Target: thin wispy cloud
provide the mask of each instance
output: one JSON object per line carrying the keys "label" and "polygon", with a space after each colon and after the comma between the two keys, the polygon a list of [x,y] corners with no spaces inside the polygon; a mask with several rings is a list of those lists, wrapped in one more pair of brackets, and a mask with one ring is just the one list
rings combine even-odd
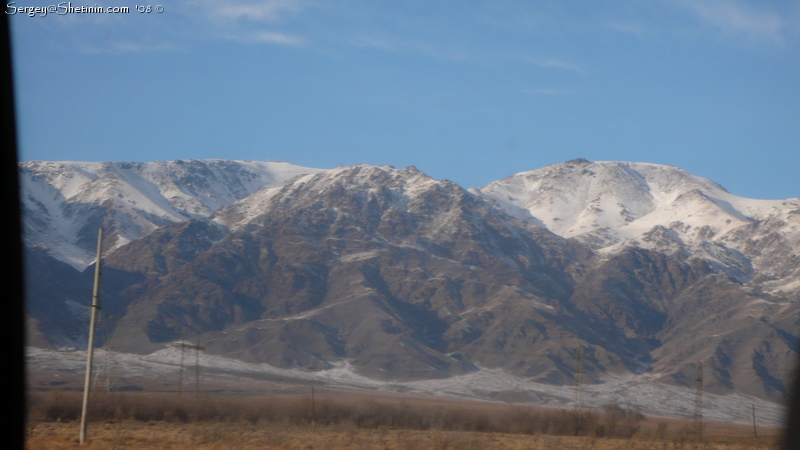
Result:
{"label": "thin wispy cloud", "polygon": [[579,66],[569,62],[563,60],[557,59],[541,59],[527,58],[529,62],[530,62],[539,67],[546,68],[551,68],[569,70],[578,72],[583,73],[583,69]]}
{"label": "thin wispy cloud", "polygon": [[402,52],[427,56],[436,59],[459,62],[471,62],[484,60],[484,55],[468,46],[457,44],[447,44],[433,40],[425,40],[417,38],[367,35],[359,35],[342,41],[355,47],[368,48],[393,52]]}
{"label": "thin wispy cloud", "polygon": [[73,51],[86,54],[111,54],[116,55],[151,52],[174,51],[183,48],[183,43],[176,37],[177,33],[163,20],[147,20],[135,12],[131,14],[78,14],[52,15],[37,22],[31,21],[31,25],[48,34],[52,33],[60,37],[47,42],[49,46],[64,51]]}
{"label": "thin wispy cloud", "polygon": [[173,51],[180,48],[178,44],[164,42],[160,43],[120,41],[121,42],[106,42],[103,46],[86,44],[80,44],[76,49],[82,53],[101,54],[103,53],[121,55],[119,54],[161,51]]}
{"label": "thin wispy cloud", "polygon": [[396,50],[396,44],[393,43],[384,38],[373,36],[360,35],[348,40],[348,43],[357,47],[370,48],[391,51]]}
{"label": "thin wispy cloud", "polygon": [[203,8],[208,17],[215,20],[230,21],[234,21],[243,20],[257,22],[271,22],[279,20],[287,13],[295,13],[303,10],[303,2],[300,0],[253,0],[249,1],[221,0],[199,0],[191,3],[193,3]]}
{"label": "thin wispy cloud", "polygon": [[784,18],[776,12],[762,7],[755,7],[731,0],[711,0],[699,1],[680,0],[679,4],[690,10],[700,19],[716,27],[726,33],[744,35],[753,40],[765,41],[780,45],[785,42],[784,31],[785,33],[787,25]]}
{"label": "thin wispy cloud", "polygon": [[167,5],[163,13],[147,16],[143,14],[75,14],[58,16],[57,20],[41,21],[43,27],[60,30],[67,38],[54,42],[54,46],[63,46],[67,49],[90,54],[118,54],[169,51],[185,48],[188,43],[201,38],[211,38],[249,43],[258,43],[297,47],[306,46],[310,40],[297,34],[264,29],[266,24],[271,29],[277,25],[286,28],[283,22],[304,11],[305,0],[177,0],[173,4]]}
{"label": "thin wispy cloud", "polygon": [[289,35],[283,33],[266,31],[254,33],[248,40],[251,42],[265,43],[289,46],[301,46],[306,44],[307,40],[301,37]]}
{"label": "thin wispy cloud", "polygon": [[306,0],[188,0],[188,3],[194,5],[198,8],[196,13],[190,14],[199,29],[204,30],[204,34],[224,39],[247,43],[269,44],[293,47],[305,46],[309,42],[307,38],[294,34],[271,30],[264,30],[262,26],[267,25],[283,24],[303,12]]}

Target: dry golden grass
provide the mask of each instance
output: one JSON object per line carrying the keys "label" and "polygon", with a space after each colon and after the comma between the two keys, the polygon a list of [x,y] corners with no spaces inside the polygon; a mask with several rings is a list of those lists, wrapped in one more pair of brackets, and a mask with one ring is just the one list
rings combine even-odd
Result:
{"label": "dry golden grass", "polygon": [[[507,434],[501,433],[455,432],[428,430],[361,429],[349,424],[326,427],[291,426],[213,423],[197,423],[179,424],[164,422],[144,422],[125,421],[117,423],[91,425],[87,445],[79,446],[77,442],[79,423],[40,423],[31,428],[25,448],[55,450],[80,449],[104,450],[121,449],[131,450],[168,448],[177,450],[200,449],[216,450],[227,449],[381,449],[412,450],[437,449],[498,449],[519,450],[526,449],[665,450],[669,449],[748,450],[753,448],[752,438],[712,438],[704,443],[693,442],[675,435],[662,439],[651,436],[638,436],[631,439],[611,439],[588,437]],[[768,441],[761,439],[758,449],[777,449],[775,438]]]}
{"label": "dry golden grass", "polygon": [[[237,395],[176,396],[160,393],[100,393],[93,395],[88,444],[78,447],[80,393],[72,391],[39,393],[29,396],[27,449],[148,449],[159,448],[182,449],[455,449],[660,449],[664,450],[693,449],[753,449],[752,428],[737,425],[707,423],[705,442],[698,442],[691,431],[692,421],[652,418],[643,421],[640,414],[614,406],[600,412],[575,412],[481,402],[407,397],[345,395],[339,392],[317,395],[313,404],[308,396],[292,395],[249,396]],[[762,429],[758,449],[777,448],[774,429]]]}

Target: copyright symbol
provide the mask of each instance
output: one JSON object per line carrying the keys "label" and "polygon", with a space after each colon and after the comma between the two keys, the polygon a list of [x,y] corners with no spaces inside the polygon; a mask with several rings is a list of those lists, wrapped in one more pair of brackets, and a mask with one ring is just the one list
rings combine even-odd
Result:
{"label": "copyright symbol", "polygon": [[159,13],[163,13],[164,11],[164,7],[161,5],[156,5],[154,9],[155,9],[155,12]]}

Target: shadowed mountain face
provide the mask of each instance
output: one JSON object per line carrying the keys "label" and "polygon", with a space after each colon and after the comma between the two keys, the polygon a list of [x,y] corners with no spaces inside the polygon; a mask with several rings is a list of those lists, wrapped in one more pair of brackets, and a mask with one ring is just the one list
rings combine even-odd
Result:
{"label": "shadowed mountain face", "polygon": [[[797,306],[785,294],[766,294],[721,270],[719,261],[688,257],[682,249],[628,246],[602,257],[576,239],[560,237],[524,218],[513,218],[495,204],[452,183],[434,180],[413,168],[354,166],[302,176],[275,188],[258,191],[205,217],[168,224],[109,253],[105,260],[103,310],[107,319],[101,341],[111,349],[146,354],[180,338],[199,339],[210,353],[283,367],[323,370],[347,361],[360,375],[378,379],[399,380],[438,378],[468,373],[481,367],[500,368],[519,377],[554,383],[574,383],[577,345],[584,345],[587,379],[598,383],[611,374],[651,373],[665,382],[690,386],[699,360],[709,365],[709,388],[720,393],[734,390],[777,400],[785,393],[783,381],[796,353]],[[50,295],[34,297],[31,315],[38,325],[38,343],[74,342],[81,332],[53,323],[46,310],[61,311],[65,302]],[[31,271],[44,266],[56,281],[65,276],[54,262],[30,258]]]}

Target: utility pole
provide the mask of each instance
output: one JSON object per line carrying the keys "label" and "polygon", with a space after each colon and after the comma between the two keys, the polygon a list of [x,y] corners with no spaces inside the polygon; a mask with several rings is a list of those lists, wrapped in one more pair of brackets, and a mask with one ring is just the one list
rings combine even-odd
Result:
{"label": "utility pole", "polygon": [[194,348],[196,357],[195,372],[195,391],[196,397],[199,397],[199,354],[200,350],[204,350],[205,348],[200,346],[200,341],[198,337],[197,344]]}
{"label": "utility pole", "polygon": [[754,450],[758,450],[757,432],[756,421],[755,408],[754,404],[751,404],[752,408],[753,427],[754,443]]}
{"label": "utility pole", "polygon": [[94,338],[96,323],[96,314],[99,309],[99,291],[101,272],[101,263],[102,247],[103,229],[99,227],[98,234],[97,253],[92,301],[90,315],[90,325],[87,355],[86,373],[84,386],[79,443],[82,445],[86,441],[87,421],[91,383],[94,343]]}
{"label": "utility pole", "polygon": [[311,389],[311,397],[312,415],[312,419],[311,421],[312,429],[315,425],[315,420],[316,416],[315,411],[315,402],[314,391],[314,387],[312,384]]}
{"label": "utility pole", "polygon": [[576,354],[576,366],[574,375],[576,386],[574,393],[574,407],[576,411],[581,412],[583,409],[583,377],[585,372],[584,367],[584,343],[583,339],[579,339],[578,348]]}
{"label": "utility pole", "polygon": [[181,345],[180,343],[181,350],[180,365],[179,372],[178,395],[181,396],[182,390],[182,382],[184,367],[184,357],[186,346],[185,342],[182,335],[181,340]]}
{"label": "utility pole", "polygon": [[703,441],[703,422],[702,403],[703,381],[703,365],[701,360],[698,364],[696,383],[696,392],[694,418],[697,436],[699,441]]}

